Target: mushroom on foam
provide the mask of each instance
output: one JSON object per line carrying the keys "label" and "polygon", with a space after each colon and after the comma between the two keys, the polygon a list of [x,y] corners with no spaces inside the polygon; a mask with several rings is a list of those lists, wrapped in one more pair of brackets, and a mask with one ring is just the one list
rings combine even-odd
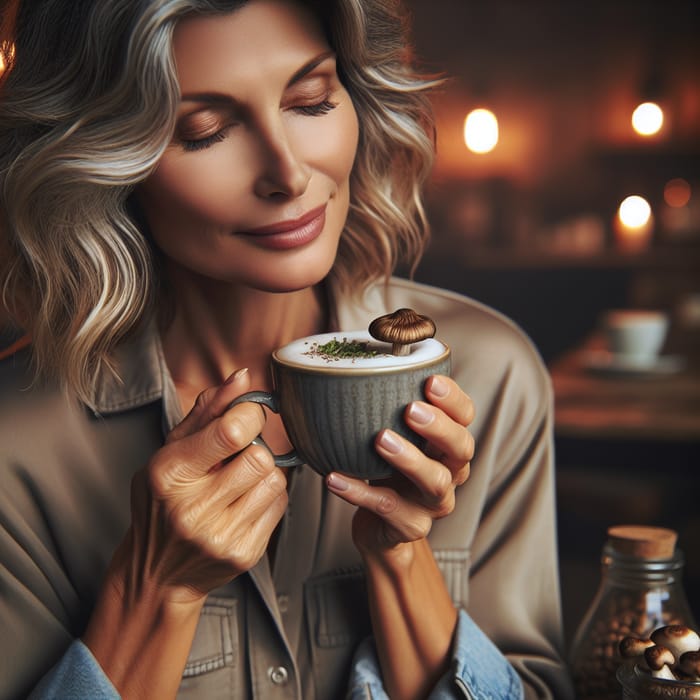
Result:
{"label": "mushroom on foam", "polygon": [[429,317],[421,315],[411,309],[401,308],[392,313],[381,316],[373,320],[369,327],[369,332],[376,340],[392,343],[392,354],[399,356],[408,355],[412,344],[434,336],[436,331],[435,323]]}
{"label": "mushroom on foam", "polygon": [[684,625],[677,624],[657,628],[650,636],[651,640],[656,644],[667,648],[672,652],[676,660],[680,659],[681,655],[687,652],[700,650],[700,636],[693,630]]}
{"label": "mushroom on foam", "polygon": [[647,648],[644,652],[644,657],[653,677],[669,680],[677,680],[677,678],[670,668],[675,664],[676,659],[673,653],[669,648],[656,644]]}

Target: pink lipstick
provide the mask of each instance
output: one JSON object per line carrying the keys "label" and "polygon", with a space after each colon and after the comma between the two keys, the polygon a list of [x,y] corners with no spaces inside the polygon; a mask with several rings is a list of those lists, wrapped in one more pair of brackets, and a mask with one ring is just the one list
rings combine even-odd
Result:
{"label": "pink lipstick", "polygon": [[248,237],[256,245],[267,249],[284,250],[302,246],[316,239],[324,229],[325,221],[326,203],[308,212],[297,219],[285,221],[245,231],[238,231],[236,235]]}

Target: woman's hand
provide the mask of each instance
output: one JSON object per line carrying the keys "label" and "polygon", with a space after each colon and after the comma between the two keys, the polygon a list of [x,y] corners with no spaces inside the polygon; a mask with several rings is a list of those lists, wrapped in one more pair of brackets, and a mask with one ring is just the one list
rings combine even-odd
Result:
{"label": "woman's hand", "polygon": [[265,552],[271,534],[284,513],[287,503],[286,479],[268,450],[250,443],[262,430],[266,418],[260,406],[247,402],[227,410],[231,401],[249,388],[248,372],[244,370],[235,373],[226,383],[202,392],[191,411],[169,435],[164,446],[154,454],[146,469],[134,478],[132,493],[132,522],[128,538],[122,546],[132,561],[132,569],[169,594],[170,601],[185,602],[202,599],[210,591],[252,568]]}
{"label": "woman's hand", "polygon": [[468,428],[475,414],[471,399],[448,377],[437,375],[429,378],[425,385],[426,402],[414,402],[407,407],[404,416],[407,425],[426,440],[425,451],[420,449],[390,430],[384,430],[377,436],[376,449],[385,460],[393,465],[398,473],[389,479],[368,483],[335,473],[327,477],[328,488],[348,502],[359,506],[353,522],[353,538],[360,551],[366,554],[391,550],[404,543],[414,542],[427,536],[434,520],[448,515],[454,508],[456,488],[467,480],[474,451],[474,442]]}

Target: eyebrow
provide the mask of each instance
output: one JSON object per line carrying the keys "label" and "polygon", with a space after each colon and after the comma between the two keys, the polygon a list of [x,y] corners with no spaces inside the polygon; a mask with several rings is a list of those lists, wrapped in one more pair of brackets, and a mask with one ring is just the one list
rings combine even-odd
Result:
{"label": "eyebrow", "polygon": [[[295,71],[287,83],[286,88],[290,87],[297,83],[321,64],[329,58],[334,57],[335,53],[331,50],[328,50],[311,59],[299,69]],[[206,102],[212,104],[229,104],[233,100],[230,96],[217,92],[204,92],[200,93],[186,93],[181,96],[181,102],[189,101],[196,102]]]}

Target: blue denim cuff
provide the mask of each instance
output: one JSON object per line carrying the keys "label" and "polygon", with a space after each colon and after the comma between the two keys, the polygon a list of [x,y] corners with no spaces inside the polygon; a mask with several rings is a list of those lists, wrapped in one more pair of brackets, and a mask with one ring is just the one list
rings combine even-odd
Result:
{"label": "blue denim cuff", "polygon": [[120,696],[88,648],[79,640],[75,640],[60,660],[44,677],[29,696],[29,700],[84,700],[88,698],[92,700],[119,700]]}
{"label": "blue denim cuff", "polygon": [[[439,680],[429,696],[429,700],[521,700],[524,696],[521,680],[506,658],[476,625],[465,611],[460,610],[453,643],[452,660],[449,671]],[[381,672],[373,639],[368,637],[358,648],[355,657],[347,696],[348,700],[389,700],[381,678]]]}

